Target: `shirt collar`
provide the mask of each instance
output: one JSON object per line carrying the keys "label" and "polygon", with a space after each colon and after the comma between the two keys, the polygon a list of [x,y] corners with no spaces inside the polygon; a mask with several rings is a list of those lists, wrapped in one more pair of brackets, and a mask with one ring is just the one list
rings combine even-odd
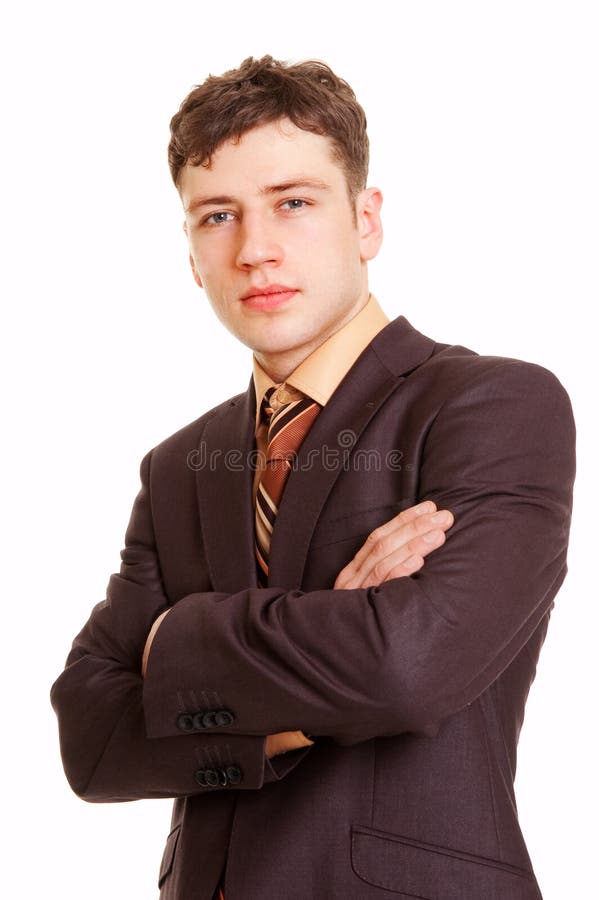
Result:
{"label": "shirt collar", "polygon": [[[390,321],[380,306],[374,295],[370,294],[367,303],[354,317],[313,351],[289,376],[283,384],[288,385],[299,390],[324,406],[328,401],[353,364],[371,341]],[[265,392],[271,387],[279,387],[262,368],[254,356],[253,361],[253,374],[256,397],[256,429],[260,420],[260,409]]]}

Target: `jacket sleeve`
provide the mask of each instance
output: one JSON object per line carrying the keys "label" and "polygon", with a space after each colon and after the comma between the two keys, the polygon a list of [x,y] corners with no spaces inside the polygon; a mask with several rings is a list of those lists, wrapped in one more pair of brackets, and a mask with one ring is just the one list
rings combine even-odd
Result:
{"label": "jacket sleeve", "polygon": [[[175,797],[221,790],[262,788],[263,784],[280,779],[304,757],[310,746],[268,759],[264,753],[265,735],[209,733],[205,727],[190,728],[180,709],[174,715],[172,735],[148,738],[142,701],[143,685],[140,669],[143,647],[153,621],[168,605],[163,589],[154,541],[148,483],[151,451],[141,463],[142,488],[136,498],[125,538],[120,574],[111,575],[105,600],[95,606],[88,621],[74,641],[63,672],[52,686],[51,701],[58,718],[61,753],[68,781],[76,794],[88,801],[119,801],[158,797]],[[219,712],[219,703],[212,697],[212,712]],[[204,714],[210,711],[202,704]]]}
{"label": "jacket sleeve", "polygon": [[173,735],[178,702],[189,706],[202,691],[216,691],[236,718],[223,732],[255,735],[299,728],[310,735],[326,735],[346,746],[377,736],[413,732],[434,736],[443,721],[482,694],[520,652],[550,608],[565,576],[575,463],[574,458],[575,430],[569,398],[558,380],[543,367],[517,361],[499,360],[446,400],[429,428],[420,459],[420,501],[429,498],[453,512],[456,520],[443,547],[428,557],[421,572],[367,589],[301,591],[275,587],[244,590],[234,594],[193,593],[180,600],[159,627],[150,652],[143,698],[148,734],[157,739]]}

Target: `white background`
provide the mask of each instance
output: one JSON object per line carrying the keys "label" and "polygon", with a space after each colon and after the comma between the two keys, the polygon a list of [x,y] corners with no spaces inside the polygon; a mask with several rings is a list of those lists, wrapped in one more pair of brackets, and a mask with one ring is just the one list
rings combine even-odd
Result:
{"label": "white background", "polygon": [[[193,84],[238,65],[248,55],[323,59],[352,84],[368,115],[372,152],[371,181],[384,191],[385,244],[371,271],[371,286],[390,318],[403,313],[420,330],[438,340],[541,363],[555,372],[571,394],[579,432],[579,464],[568,578],[558,596],[521,736],[517,787],[521,823],[545,900],[590,897],[596,888],[597,682],[594,661],[598,626],[592,501],[597,482],[595,309],[598,298],[598,8],[593,2],[452,2],[284,3],[23,3],[2,22],[2,180],[3,422],[4,598],[2,655],[4,868],[4,896],[132,900],[156,897],[156,875],[170,816],[170,801],[88,806],[71,794],[63,775],[49,690],[76,635],[116,569],[144,452],[219,401],[247,388],[251,355],[220,326],[189,273],[178,199],[165,162],[169,119]],[[226,361],[220,382],[200,383],[214,358]]]}

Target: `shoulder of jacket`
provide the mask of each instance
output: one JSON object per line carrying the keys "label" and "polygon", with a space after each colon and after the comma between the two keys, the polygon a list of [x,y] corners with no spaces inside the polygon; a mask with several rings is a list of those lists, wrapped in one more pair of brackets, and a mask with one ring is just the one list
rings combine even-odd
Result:
{"label": "shoulder of jacket", "polygon": [[543,365],[533,362],[511,357],[495,355],[483,355],[463,346],[436,343],[432,354],[419,368],[435,378],[449,379],[454,386],[465,386],[483,381],[502,381],[506,380],[515,384],[545,385],[549,389],[553,389],[566,393],[565,389],[555,374]]}

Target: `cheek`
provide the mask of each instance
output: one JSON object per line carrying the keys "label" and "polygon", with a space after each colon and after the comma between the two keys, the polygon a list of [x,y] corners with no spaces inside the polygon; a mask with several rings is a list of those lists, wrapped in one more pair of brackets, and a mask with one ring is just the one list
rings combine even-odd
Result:
{"label": "cheek", "polygon": [[353,279],[360,266],[360,251],[358,239],[354,234],[340,230],[336,232],[331,232],[319,246],[315,256],[319,268],[339,280],[345,281]]}
{"label": "cheek", "polygon": [[359,254],[359,233],[357,229],[353,228],[347,218],[343,217],[329,223],[325,233],[319,237],[324,246],[331,248],[335,255],[340,258]]}
{"label": "cheek", "polygon": [[226,266],[227,260],[227,250],[223,241],[213,240],[208,240],[201,243],[192,243],[190,248],[197,270],[203,278],[209,279],[213,277]]}
{"label": "cheek", "polygon": [[211,304],[215,310],[219,307],[226,311],[230,304],[240,293],[239,286],[231,269],[220,262],[218,258],[212,257],[210,259],[201,261],[200,275],[203,286]]}
{"label": "cheek", "polygon": [[195,261],[196,271],[200,277],[204,287],[207,291],[217,296],[219,292],[219,286],[223,280],[223,270],[217,259],[213,257],[208,259],[196,256]]}
{"label": "cheek", "polygon": [[303,247],[304,256],[309,260],[309,264],[317,268],[323,268],[332,266],[337,269],[341,268],[346,265],[351,252],[352,245],[349,237],[343,229],[336,227],[334,223],[328,223],[325,228],[315,229],[305,236]]}

